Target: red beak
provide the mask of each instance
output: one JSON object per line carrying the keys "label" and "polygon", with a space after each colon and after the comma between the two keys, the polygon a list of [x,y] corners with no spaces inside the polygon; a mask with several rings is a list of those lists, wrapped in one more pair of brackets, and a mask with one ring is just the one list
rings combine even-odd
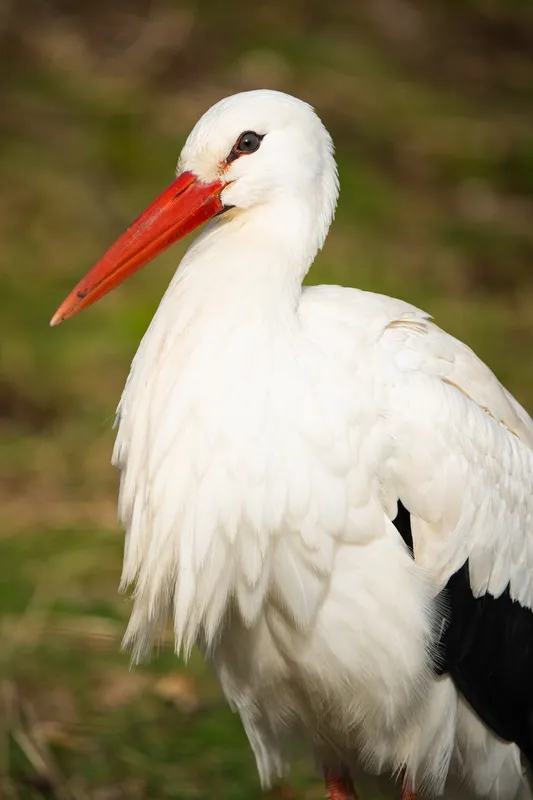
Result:
{"label": "red beak", "polygon": [[174,243],[223,210],[220,194],[227,184],[221,180],[203,184],[192,172],[184,172],[146,209],[77,285],[64,301],[54,315],[50,324],[54,327],[95,302]]}

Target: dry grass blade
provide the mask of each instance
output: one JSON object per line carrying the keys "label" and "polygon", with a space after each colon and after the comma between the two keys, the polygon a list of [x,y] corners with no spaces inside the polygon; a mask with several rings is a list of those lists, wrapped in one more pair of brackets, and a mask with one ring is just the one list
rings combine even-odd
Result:
{"label": "dry grass blade", "polygon": [[[70,786],[58,766],[52,754],[42,733],[42,728],[32,705],[19,697],[14,686],[10,686],[5,692],[6,700],[4,705],[8,712],[5,717],[10,721],[10,729],[7,734],[15,741],[31,766],[33,774],[26,777],[26,782],[44,791],[52,790],[57,800],[86,800],[81,794]],[[9,761],[5,764],[9,770]]]}

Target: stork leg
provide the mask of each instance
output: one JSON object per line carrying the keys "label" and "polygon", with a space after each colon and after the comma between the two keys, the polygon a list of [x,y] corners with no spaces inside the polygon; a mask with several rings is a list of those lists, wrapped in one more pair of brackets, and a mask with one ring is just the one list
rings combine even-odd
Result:
{"label": "stork leg", "polygon": [[346,773],[339,776],[338,772],[333,773],[330,769],[326,768],[324,772],[328,800],[359,800],[350,776]]}
{"label": "stork leg", "polygon": [[414,791],[413,793],[408,780],[405,776],[403,780],[402,787],[401,800],[418,800],[418,797]]}

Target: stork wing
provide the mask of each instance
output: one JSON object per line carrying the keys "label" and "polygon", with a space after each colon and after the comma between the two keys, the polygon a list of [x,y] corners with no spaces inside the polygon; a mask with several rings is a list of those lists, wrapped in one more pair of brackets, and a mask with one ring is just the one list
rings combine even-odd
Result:
{"label": "stork wing", "polygon": [[382,404],[391,445],[384,485],[392,494],[385,499],[389,505],[399,498],[410,513],[416,561],[432,571],[440,588],[468,558],[472,592],[478,597],[488,592],[497,598],[509,584],[511,598],[533,608],[533,421],[501,384],[485,364],[467,347],[418,314],[406,313],[389,323],[380,341],[380,352],[385,358]]}

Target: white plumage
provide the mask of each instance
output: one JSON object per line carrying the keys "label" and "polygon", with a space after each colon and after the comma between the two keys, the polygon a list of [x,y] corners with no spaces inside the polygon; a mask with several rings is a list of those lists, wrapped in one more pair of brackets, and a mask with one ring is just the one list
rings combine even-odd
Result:
{"label": "white plumage", "polygon": [[[530,797],[517,745],[500,741],[471,711],[448,676],[434,676],[440,590],[468,558],[473,594],[499,596],[510,583],[511,598],[533,607],[533,542],[530,531],[533,508],[533,421],[470,349],[438,328],[427,314],[402,301],[357,290],[323,286],[302,289],[301,282],[325,238],[339,192],[330,137],[309,105],[278,92],[260,91],[233,96],[217,104],[197,123],[184,148],[178,169],[208,182],[219,178],[224,164],[223,212],[189,248],[139,348],[120,403],[114,462],[121,468],[120,515],[127,532],[122,586],[135,586],[133,611],[126,638],[138,659],[146,654],[168,614],[173,616],[177,650],[187,652],[197,642],[215,670],[229,703],[239,712],[254,751],[263,785],[269,786],[284,774],[288,739],[303,742],[322,764],[393,774],[404,772],[414,787],[436,794],[462,780],[472,795],[499,800]],[[243,130],[263,136],[258,152],[224,161]],[[411,514],[414,559],[393,523],[399,499]]]}

